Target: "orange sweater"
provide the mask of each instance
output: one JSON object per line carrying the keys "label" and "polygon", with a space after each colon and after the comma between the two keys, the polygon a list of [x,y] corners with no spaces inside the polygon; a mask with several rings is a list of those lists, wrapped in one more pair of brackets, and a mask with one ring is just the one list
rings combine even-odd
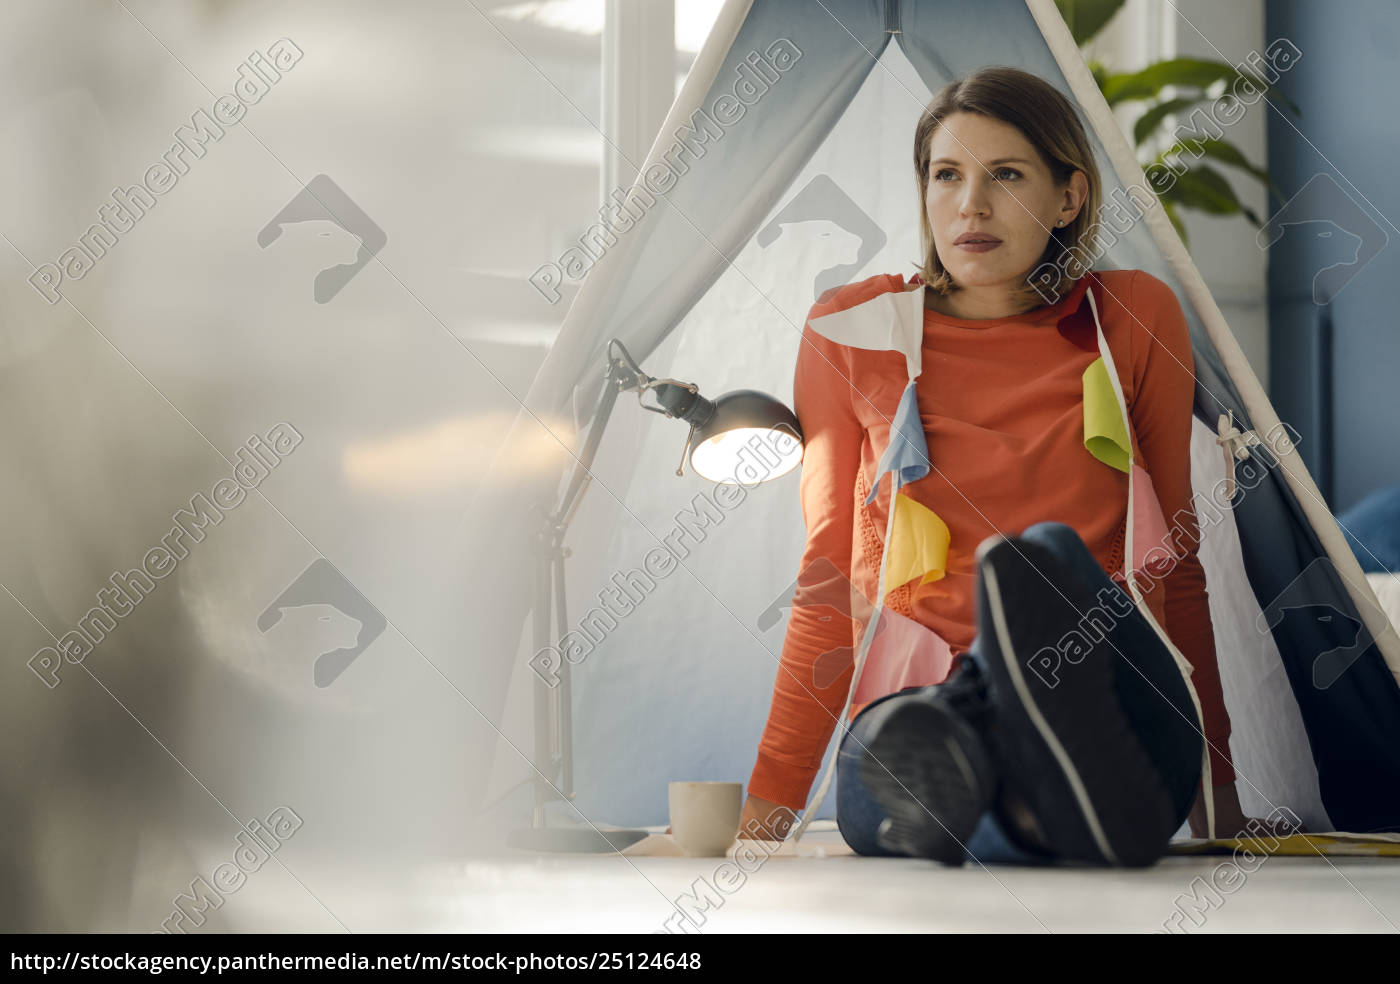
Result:
{"label": "orange sweater", "polygon": [[[1097,460],[1084,448],[1082,374],[1099,355],[1093,317],[1083,296],[1092,277],[1107,342],[1114,354],[1132,422],[1135,452],[1150,476],[1181,558],[1159,582],[1139,581],[1159,622],[1194,669],[1192,680],[1202,704],[1215,785],[1235,780],[1228,754],[1230,726],[1219,678],[1190,479],[1194,360],[1185,315],[1170,287],[1144,270],[1113,270],[1082,277],[1058,303],[1009,318],[966,321],[925,309],[922,370],[915,387],[933,469],[902,491],[936,511],[951,531],[945,577],[921,586],[916,578],[890,592],[886,605],[941,634],[956,655],[968,648],[976,636],[974,551],[992,533],[1017,534],[1038,521],[1058,521],[1074,527],[1105,571],[1122,573],[1128,475]],[[908,377],[902,353],[840,346],[804,324],[794,381],[794,404],[806,441],[799,489],[808,538],[799,571],[820,570],[825,558],[864,595],[867,614],[876,596],[888,507],[888,480],[869,506],[863,505]],[[748,788],[750,794],[801,810],[850,689],[859,623],[833,609],[829,582],[823,592],[800,587],[794,596],[769,714]],[[810,310],[809,320],[854,306],[887,291],[913,289],[900,275],[880,275],[827,292]]]}

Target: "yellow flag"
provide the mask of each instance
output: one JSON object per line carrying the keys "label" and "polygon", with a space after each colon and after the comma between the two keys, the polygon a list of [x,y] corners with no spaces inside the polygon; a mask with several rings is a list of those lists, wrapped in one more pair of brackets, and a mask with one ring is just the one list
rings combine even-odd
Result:
{"label": "yellow flag", "polygon": [[894,499],[894,519],[890,542],[887,546],[886,567],[886,594],[915,577],[921,577],[920,584],[940,579],[945,576],[950,533],[940,516],[906,494],[895,494]]}
{"label": "yellow flag", "polygon": [[1101,356],[1085,370],[1083,377],[1084,441],[1086,449],[1102,462],[1126,473],[1130,471],[1131,451],[1123,411],[1119,403],[1105,362]]}

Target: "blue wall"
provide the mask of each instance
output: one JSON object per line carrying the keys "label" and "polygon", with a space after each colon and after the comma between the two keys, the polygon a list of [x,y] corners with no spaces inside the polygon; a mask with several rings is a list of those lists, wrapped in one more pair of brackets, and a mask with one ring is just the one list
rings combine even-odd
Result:
{"label": "blue wall", "polygon": [[[1268,114],[1268,166],[1289,205],[1270,207],[1291,220],[1269,252],[1270,397],[1281,415],[1302,434],[1301,452],[1334,514],[1342,512],[1379,487],[1400,484],[1400,315],[1400,132],[1400,4],[1393,0],[1353,0],[1323,4],[1310,0],[1270,0],[1266,5],[1266,40],[1289,39],[1303,52],[1300,61],[1279,79],[1279,89],[1302,110],[1297,116],[1273,96]],[[1365,257],[1373,242],[1380,247],[1359,269],[1340,268],[1339,287],[1329,303],[1314,303],[1315,275],[1332,264],[1349,262],[1358,249]],[[1326,421],[1327,384],[1316,381],[1318,366],[1326,367],[1318,342],[1331,334],[1331,426]]]}

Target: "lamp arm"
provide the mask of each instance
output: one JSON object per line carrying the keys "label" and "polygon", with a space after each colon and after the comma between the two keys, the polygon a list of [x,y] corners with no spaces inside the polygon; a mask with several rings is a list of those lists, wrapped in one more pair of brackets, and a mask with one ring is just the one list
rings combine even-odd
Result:
{"label": "lamp arm", "polygon": [[[684,475],[684,465],[694,433],[710,419],[715,411],[715,404],[699,394],[697,384],[669,378],[654,378],[643,372],[620,340],[615,338],[609,341],[606,377],[602,393],[592,416],[587,438],[568,486],[555,512],[551,515],[552,535],[561,537],[569,524],[586,485],[591,478],[590,468],[618,395],[621,391],[637,391],[639,403],[643,409],[687,422],[691,426],[676,475]],[[648,390],[653,393],[658,405],[649,405],[641,399]]]}
{"label": "lamp arm", "polygon": [[[568,552],[562,541],[592,476],[591,467],[620,391],[635,390],[642,408],[685,420],[691,425],[686,450],[697,427],[714,414],[714,404],[699,395],[697,385],[670,379],[656,379],[644,374],[619,340],[613,338],[608,345],[608,359],[604,384],[589,424],[588,433],[565,490],[554,511],[542,517],[536,541],[533,631],[537,653],[563,637],[568,630],[564,564]],[[536,780],[532,824],[536,829],[545,827],[545,803],[561,796],[567,801],[573,798],[572,686],[567,661],[559,666],[557,691],[547,685],[543,677],[536,681],[534,708],[535,743],[534,764],[542,775],[558,778],[563,787],[562,792],[549,781]],[[652,390],[660,406],[649,406],[641,400],[646,390]],[[551,613],[558,620],[551,632]]]}
{"label": "lamp arm", "polygon": [[[620,340],[613,338],[609,344],[609,365],[622,390],[636,390],[641,408],[675,419],[682,419],[691,425],[692,431],[706,423],[715,412],[715,404],[699,395],[697,384],[676,379],[651,377],[642,371]],[[649,406],[642,398],[650,390],[657,403]]]}
{"label": "lamp arm", "polygon": [[[542,517],[535,544],[533,635],[536,652],[541,652],[568,632],[564,569],[567,551],[561,544],[591,476],[591,467],[619,392],[634,378],[623,364],[610,361],[601,395],[591,417],[588,434],[566,488],[554,511]],[[542,675],[534,684],[534,765],[541,775],[560,780],[562,792],[550,782],[535,776],[535,802],[532,814],[532,827],[545,828],[545,803],[562,796],[565,801],[573,798],[572,690],[570,668],[566,660],[558,666],[558,690],[549,686]],[[557,617],[557,629],[551,632],[550,613]],[[557,741],[559,752],[556,760],[554,750]]]}
{"label": "lamp arm", "polygon": [[591,477],[591,467],[619,392],[627,387],[632,377],[625,367],[610,361],[600,398],[592,416],[584,446],[577,460],[568,486],[556,510],[550,518],[556,536],[562,537],[564,531],[572,520],[573,513],[581,499],[581,493]]}

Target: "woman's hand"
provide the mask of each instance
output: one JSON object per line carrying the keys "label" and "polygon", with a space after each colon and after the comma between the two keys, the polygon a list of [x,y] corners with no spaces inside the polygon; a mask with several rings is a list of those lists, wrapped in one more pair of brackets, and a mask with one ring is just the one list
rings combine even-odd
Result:
{"label": "woman's hand", "polygon": [[783,805],[750,794],[746,799],[741,816],[738,838],[747,839],[784,840],[796,820],[795,811]]}
{"label": "woman's hand", "polygon": [[[1278,837],[1305,831],[1300,824],[1290,821],[1291,816],[1266,819],[1245,817],[1242,810],[1234,782],[1213,787],[1216,835],[1218,839],[1255,836],[1266,832]],[[1203,838],[1207,837],[1205,803],[1198,786],[1196,799],[1188,817],[1192,838]]]}

